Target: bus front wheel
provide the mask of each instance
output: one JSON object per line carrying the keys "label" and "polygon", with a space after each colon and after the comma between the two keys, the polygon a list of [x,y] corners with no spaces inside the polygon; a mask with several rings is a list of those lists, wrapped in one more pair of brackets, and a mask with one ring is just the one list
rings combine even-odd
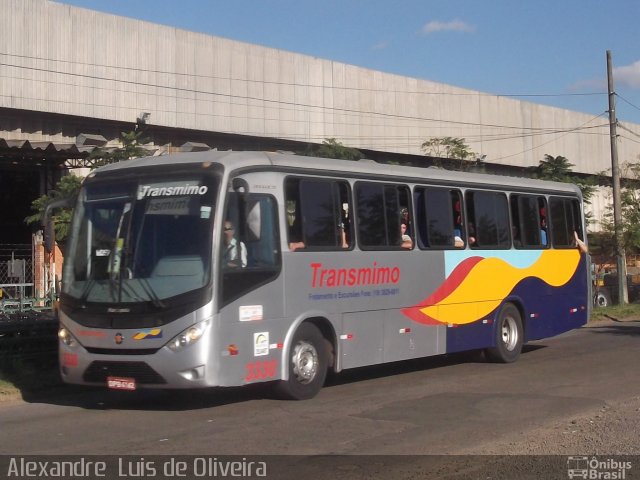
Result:
{"label": "bus front wheel", "polygon": [[510,303],[506,303],[501,310],[495,328],[495,347],[486,349],[486,354],[491,361],[503,363],[510,363],[517,360],[521,352],[523,344],[523,330],[521,314],[517,307]]}
{"label": "bus front wheel", "polygon": [[326,378],[328,367],[328,354],[325,340],[319,329],[311,323],[305,322],[295,332],[287,358],[289,363],[288,368],[289,373],[288,380],[281,380],[277,386],[278,392],[282,397],[295,400],[302,400],[309,399],[315,396],[323,386]]}

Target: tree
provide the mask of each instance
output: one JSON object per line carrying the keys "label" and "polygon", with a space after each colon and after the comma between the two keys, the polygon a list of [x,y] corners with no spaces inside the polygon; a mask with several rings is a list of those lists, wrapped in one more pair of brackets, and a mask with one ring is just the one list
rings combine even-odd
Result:
{"label": "tree", "polygon": [[[40,225],[46,205],[51,201],[66,198],[72,198],[78,195],[82,182],[82,178],[74,175],[67,175],[58,182],[55,189],[33,201],[31,205],[31,209],[35,213],[24,220],[28,224]],[[57,214],[52,217],[55,223],[55,235],[57,241],[62,242],[66,239],[70,223],[72,211],[71,209],[60,209]]]}
{"label": "tree", "polygon": [[558,156],[554,157],[545,153],[544,160],[540,160],[537,170],[537,177],[543,179],[562,182],[570,182],[571,178],[572,169],[575,165],[569,162],[567,158],[563,156]]}
{"label": "tree", "polygon": [[539,179],[569,183],[574,183],[579,187],[582,193],[585,203],[590,203],[590,199],[595,192],[596,186],[594,180],[579,177],[573,174],[572,167],[576,166],[569,161],[565,156],[553,156],[545,153],[544,160],[540,160],[539,165],[532,169],[534,176]]}
{"label": "tree", "polygon": [[438,166],[449,169],[466,171],[478,164],[473,160],[476,155],[466,143],[464,138],[452,137],[434,137],[422,143],[421,147],[426,155],[440,158],[444,158],[454,160],[449,162],[445,162],[437,161]]}
{"label": "tree", "polygon": [[345,146],[334,138],[328,138],[323,141],[321,146],[315,148],[311,148],[308,153],[315,156],[323,158],[329,158],[351,160],[358,160],[364,157],[364,156],[359,150]]}
{"label": "tree", "polygon": [[[147,155],[148,151],[141,145],[144,141],[142,130],[127,132],[121,132],[120,140],[123,146],[110,151],[100,148],[93,150],[88,158],[93,161],[92,168],[96,168],[100,166]],[[25,218],[25,222],[30,225],[40,225],[46,205],[53,200],[77,197],[82,183],[82,178],[72,175],[67,175],[58,182],[53,190],[33,201],[30,207],[34,214]],[[68,230],[73,209],[59,209],[57,215],[54,214],[56,241],[63,244],[68,234]]]}
{"label": "tree", "polygon": [[425,153],[436,157],[465,160],[474,156],[475,154],[465,142],[465,139],[456,137],[434,137],[422,143],[421,147]]}
{"label": "tree", "polygon": [[120,139],[122,146],[111,151],[100,148],[93,150],[89,156],[89,160],[94,160],[93,164],[94,168],[108,164],[145,156],[149,153],[142,145],[147,141],[142,130],[121,132]]}
{"label": "tree", "polygon": [[[625,250],[629,252],[638,252],[640,249],[640,163],[624,163],[621,167],[621,176],[626,179],[621,190],[621,215],[622,245]],[[602,254],[607,257],[611,258],[615,258],[617,254],[615,236],[613,206],[609,205],[604,215],[604,219],[601,223],[602,231],[600,242],[602,245]]]}

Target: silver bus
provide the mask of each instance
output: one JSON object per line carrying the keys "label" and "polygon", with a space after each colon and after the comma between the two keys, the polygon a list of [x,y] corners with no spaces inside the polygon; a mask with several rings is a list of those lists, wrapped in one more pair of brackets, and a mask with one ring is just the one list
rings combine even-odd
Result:
{"label": "silver bus", "polygon": [[590,306],[589,257],[575,246],[586,235],[580,190],[574,185],[519,178],[352,161],[313,158],[280,153],[215,151],[142,158],[98,168],[86,178],[76,204],[66,249],[59,309],[59,361],[64,382],[120,389],[234,386],[274,381],[283,397],[305,400],[319,393],[328,372],[466,350],[484,349],[489,360],[515,362],[525,342],[557,335],[587,323]]}

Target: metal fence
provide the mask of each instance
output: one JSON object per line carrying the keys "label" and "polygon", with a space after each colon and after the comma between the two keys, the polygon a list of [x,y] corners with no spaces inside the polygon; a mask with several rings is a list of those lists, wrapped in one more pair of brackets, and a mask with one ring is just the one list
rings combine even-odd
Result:
{"label": "metal fence", "polygon": [[34,289],[34,272],[33,249],[31,244],[0,244],[0,312],[15,311],[21,311],[33,307]]}
{"label": "metal fence", "polygon": [[29,244],[0,244],[0,367],[6,367],[7,360],[12,362],[18,359],[31,359],[54,354],[57,347],[57,319],[53,311],[39,311],[35,297],[34,247]]}

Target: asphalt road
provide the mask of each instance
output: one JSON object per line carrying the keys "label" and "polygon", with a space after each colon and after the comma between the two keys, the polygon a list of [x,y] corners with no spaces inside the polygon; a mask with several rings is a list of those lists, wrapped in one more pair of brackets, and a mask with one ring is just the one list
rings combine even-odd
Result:
{"label": "asphalt road", "polygon": [[[72,388],[65,392],[0,405],[0,454],[99,455],[355,455],[524,454],[531,452],[546,454],[639,454],[636,429],[629,431],[629,422],[640,417],[640,384],[637,370],[640,363],[640,321],[600,323],[529,345],[517,363],[507,365],[486,363],[479,354],[453,355],[348,371],[329,380],[329,384],[312,400],[300,402],[283,401],[272,398],[267,388],[220,389],[192,392],[143,391],[132,393]],[[386,460],[366,461],[367,467],[387,472],[396,468],[408,473],[401,478],[423,478],[419,457],[391,457]],[[604,424],[614,413],[622,431],[612,431],[611,447],[601,440],[596,451],[587,452],[598,421]],[[341,471],[349,478],[356,478],[363,467],[348,461]],[[448,470],[440,478],[464,478],[464,467]],[[626,435],[636,443],[624,452],[619,445],[627,445]],[[581,428],[581,422],[591,422],[591,428]]]}

